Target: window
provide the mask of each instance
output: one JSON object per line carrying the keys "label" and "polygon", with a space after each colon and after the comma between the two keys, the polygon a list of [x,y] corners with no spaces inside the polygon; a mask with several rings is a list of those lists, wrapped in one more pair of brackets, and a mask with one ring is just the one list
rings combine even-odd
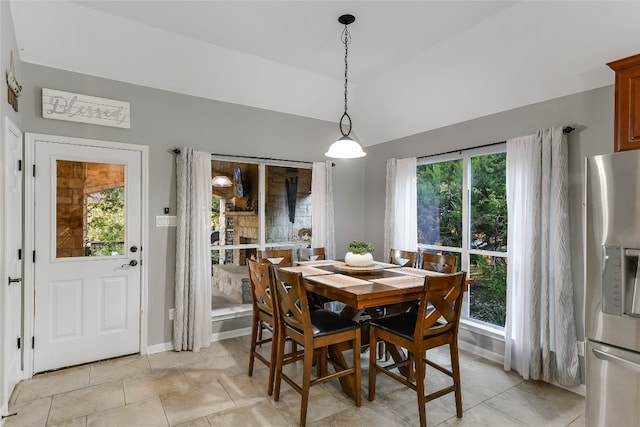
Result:
{"label": "window", "polygon": [[425,251],[457,255],[459,268],[466,270],[475,281],[465,299],[463,318],[503,329],[505,323],[506,309],[507,234],[506,176],[506,154],[503,146],[493,146],[491,151],[469,151],[455,158],[443,158],[420,162],[417,169],[418,212],[418,246]]}
{"label": "window", "polygon": [[212,164],[212,177],[225,176],[231,181],[231,185],[226,187],[212,186],[212,204],[211,221],[212,225],[211,244],[213,285],[213,309],[251,302],[247,286],[241,282],[247,278],[246,259],[257,258],[257,252],[262,249],[295,249],[310,246],[312,210],[311,181],[312,172],[311,165],[289,162],[270,164],[263,162],[230,161],[213,159]]}

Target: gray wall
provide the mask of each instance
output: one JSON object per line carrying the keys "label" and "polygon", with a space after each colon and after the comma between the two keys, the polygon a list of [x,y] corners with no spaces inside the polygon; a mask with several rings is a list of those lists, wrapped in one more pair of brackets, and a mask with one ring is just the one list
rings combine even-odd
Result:
{"label": "gray wall", "polygon": [[538,129],[569,125],[576,128],[569,136],[569,185],[572,257],[571,262],[575,300],[575,315],[579,340],[584,340],[583,309],[584,294],[583,273],[583,209],[584,160],[586,156],[609,153],[613,151],[614,86],[609,86],[484,117],[374,146],[368,149],[365,164],[365,228],[369,237],[377,247],[383,247],[384,194],[386,171],[385,161],[389,158],[401,158],[434,154],[491,143],[533,133]]}
{"label": "gray wall", "polygon": [[[333,123],[173,93],[26,63],[24,67],[24,94],[22,98],[23,131],[149,145],[149,177],[150,186],[149,203],[149,246],[144,253],[149,266],[149,280],[148,341],[150,345],[170,342],[172,327],[168,317],[168,309],[174,305],[175,228],[155,228],[155,216],[163,214],[163,208],[168,206],[175,215],[175,177],[174,156],[169,152],[176,147],[192,147],[199,150],[215,153],[313,161],[325,161],[324,153],[330,144],[338,135],[337,126]],[[48,88],[131,102],[131,129],[126,130],[114,128],[43,119],[41,109],[41,88]],[[363,235],[363,159],[336,161],[334,172],[336,229],[338,253],[346,249],[349,241]]]}

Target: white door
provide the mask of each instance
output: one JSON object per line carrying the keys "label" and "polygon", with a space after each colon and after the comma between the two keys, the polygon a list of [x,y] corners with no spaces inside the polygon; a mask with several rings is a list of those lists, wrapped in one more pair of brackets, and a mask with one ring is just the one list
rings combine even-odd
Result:
{"label": "white door", "polygon": [[141,193],[142,155],[140,151],[82,144],[36,140],[34,145],[35,173],[34,239],[35,255],[34,282],[34,373],[132,353],[140,352],[141,280]]}
{"label": "white door", "polygon": [[9,397],[14,387],[22,378],[22,274],[22,250],[23,246],[22,227],[22,190],[23,186],[22,167],[23,144],[21,131],[7,118],[5,118],[4,138],[5,142],[4,153],[5,211],[4,233],[5,237],[4,248],[5,264],[8,277],[5,283],[1,283],[5,294],[3,312],[5,329],[4,333],[5,339],[4,348],[6,380],[5,396]]}

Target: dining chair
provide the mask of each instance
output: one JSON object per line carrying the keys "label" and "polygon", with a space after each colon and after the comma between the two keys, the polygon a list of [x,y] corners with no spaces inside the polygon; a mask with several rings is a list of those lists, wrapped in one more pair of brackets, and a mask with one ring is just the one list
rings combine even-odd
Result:
{"label": "dining chair", "polygon": [[397,249],[390,249],[389,263],[402,266],[400,267],[416,267],[416,262],[418,258],[418,253],[414,251],[409,251]]}
{"label": "dining chair", "polygon": [[284,249],[278,250],[262,250],[258,252],[259,257],[258,258],[259,262],[266,262],[278,267],[289,267],[293,265],[293,255],[292,250]]}
{"label": "dining chair", "polygon": [[[277,364],[275,373],[274,400],[279,401],[281,381],[283,380],[301,395],[300,425],[305,426],[310,387],[334,379],[350,375],[353,380],[356,406],[361,406],[361,393],[360,388],[361,380],[360,351],[353,350],[353,364],[350,368],[330,357],[329,346],[344,343],[350,343],[353,349],[360,349],[361,335],[359,324],[337,313],[322,309],[310,310],[306,292],[303,283],[302,274],[290,272],[279,268],[274,268],[274,281],[279,313],[279,328],[277,347]],[[301,384],[296,383],[294,379],[283,371],[283,366],[303,359],[303,367]],[[301,355],[285,358],[284,351],[286,337],[304,348]],[[322,356],[317,360],[317,376],[312,380],[311,375],[314,358],[318,353]],[[334,366],[335,372],[330,374],[326,367],[327,361]]]}
{"label": "dining chair", "polygon": [[457,263],[457,257],[454,255],[445,255],[423,252],[421,255],[421,269],[427,270],[450,274],[455,272]]}
{"label": "dining chair", "polygon": [[[375,397],[376,374],[380,371],[417,392],[420,426],[426,427],[426,415],[425,406],[427,402],[452,392],[455,394],[456,412],[457,417],[461,418],[463,414],[461,392],[458,347],[458,334],[466,276],[466,271],[442,276],[426,276],[424,283],[424,289],[417,312],[408,311],[397,315],[374,319],[370,323],[370,342],[369,389],[368,400],[373,401]],[[376,344],[380,340],[407,349],[407,357],[390,365],[379,365],[376,360]],[[425,396],[425,363],[452,378],[452,384]],[[451,370],[426,358],[427,350],[449,344]],[[393,369],[407,365],[409,373],[406,377],[394,372]]]}
{"label": "dining chair", "polygon": [[317,248],[299,248],[297,252],[298,261],[306,261],[325,260],[325,247],[319,247]]}
{"label": "dining chair", "polygon": [[[254,362],[256,358],[266,365],[269,369],[268,390],[268,394],[271,395],[273,391],[277,342],[277,305],[272,297],[275,293],[272,277],[271,265],[266,263],[259,263],[251,260],[247,260],[252,301],[253,311],[253,315],[248,373],[248,377],[253,375]],[[269,358],[266,357],[258,351],[259,347],[271,341],[271,348]],[[263,339],[262,332],[267,329],[271,334],[270,338]]]}

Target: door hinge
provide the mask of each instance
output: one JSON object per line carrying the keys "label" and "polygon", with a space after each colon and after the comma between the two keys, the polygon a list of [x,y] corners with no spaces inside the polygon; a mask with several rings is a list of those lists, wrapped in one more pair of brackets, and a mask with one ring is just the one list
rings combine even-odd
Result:
{"label": "door hinge", "polygon": [[33,350],[35,347],[35,338],[36,337],[32,336],[32,340],[31,347]]}
{"label": "door hinge", "polygon": [[36,259],[36,253],[35,249],[32,253],[32,262],[35,263]]}
{"label": "door hinge", "polygon": [[22,160],[18,160],[18,171],[22,171]]}
{"label": "door hinge", "polygon": [[17,348],[20,349],[21,349],[21,339],[19,336],[17,339]]}
{"label": "door hinge", "polygon": [[22,249],[18,249],[18,259],[21,260],[22,260]]}
{"label": "door hinge", "polygon": [[34,178],[36,175],[36,166],[37,165],[33,164],[32,169],[32,174]]}

